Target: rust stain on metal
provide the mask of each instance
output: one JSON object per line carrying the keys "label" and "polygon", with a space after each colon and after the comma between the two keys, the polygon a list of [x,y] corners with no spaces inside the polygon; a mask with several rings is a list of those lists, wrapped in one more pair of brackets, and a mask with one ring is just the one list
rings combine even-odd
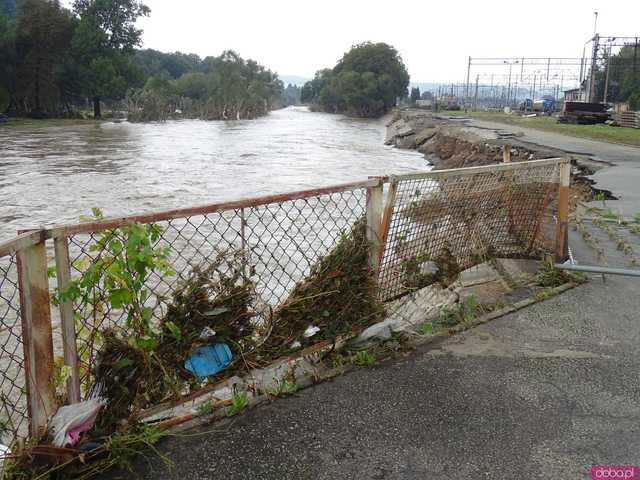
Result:
{"label": "rust stain on metal", "polygon": [[106,219],[93,222],[55,227],[45,230],[47,238],[53,238],[81,233],[89,233],[122,226],[135,222],[150,223],[197,215],[209,214],[219,212],[259,206],[274,203],[278,203],[358,189],[377,185],[377,179],[358,182],[348,183],[334,186],[260,197],[182,209],[178,209],[146,214]]}
{"label": "rust stain on metal", "polygon": [[393,213],[397,190],[397,180],[392,177],[390,185],[387,199],[382,218],[380,230],[380,245],[378,261],[378,265],[381,264],[385,249],[387,239],[390,228],[390,224]]}

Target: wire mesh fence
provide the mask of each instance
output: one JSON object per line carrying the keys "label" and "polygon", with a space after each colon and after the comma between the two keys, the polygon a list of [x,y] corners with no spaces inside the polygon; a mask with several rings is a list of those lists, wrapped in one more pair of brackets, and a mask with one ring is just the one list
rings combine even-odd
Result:
{"label": "wire mesh fence", "polygon": [[28,428],[28,420],[23,352],[20,301],[16,255],[12,254],[0,257],[0,405],[0,443],[10,445],[15,439],[26,435]]}
{"label": "wire mesh fence", "polygon": [[[256,299],[253,306],[262,321],[269,321],[270,311],[285,300],[295,285],[309,273],[313,265],[336,245],[337,241],[365,213],[366,187],[238,208],[223,211],[166,220],[159,219],[153,223],[159,227],[160,235],[153,247],[168,250],[168,262],[172,268],[174,275],[163,275],[153,272],[145,284],[152,294],[148,301],[153,309],[154,320],[159,323],[166,314],[174,291],[189,278],[194,270],[203,270],[223,255],[226,260],[217,267],[221,272],[233,268],[232,261],[240,262],[244,277],[250,277],[255,286]],[[86,395],[91,385],[91,377],[102,342],[101,332],[110,329],[121,331],[126,328],[125,310],[107,308],[103,311],[91,307],[91,298],[83,297],[75,302],[77,345],[81,384]],[[77,279],[103,256],[113,254],[101,241],[105,231],[72,234],[68,237],[72,280]],[[126,241],[121,232],[111,229],[122,244]],[[101,297],[105,292],[95,292],[95,297]]]}
{"label": "wire mesh fence", "polygon": [[[127,254],[128,226],[137,225],[151,229],[152,251],[161,252],[168,268],[152,269],[143,279],[145,294],[140,307],[150,311],[150,324],[161,325],[178,310],[194,302],[211,310],[207,315],[223,314],[235,323],[240,315],[269,328],[270,341],[264,341],[264,361],[271,361],[284,351],[308,346],[321,338],[332,339],[352,328],[363,328],[381,316],[381,300],[389,300],[454,274],[491,256],[534,257],[553,250],[560,159],[390,177],[383,213],[383,185],[380,179],[302,192],[124,218],[104,219],[38,231],[42,264],[51,263],[41,245],[53,238],[59,286],[81,279],[98,264],[108,274],[114,258]],[[128,309],[104,300],[109,294],[98,281],[73,300],[59,303],[59,317],[46,315],[53,327],[54,350],[75,374],[85,399],[96,384],[95,373],[108,330],[115,332],[124,342],[133,335]],[[3,400],[0,424],[13,438],[26,435],[28,419],[21,327],[20,296],[16,255],[6,250],[0,260],[0,391]],[[216,302],[199,298],[197,292],[184,300],[185,287],[204,271],[227,286],[204,284],[206,295],[245,295],[250,287],[246,308],[220,308]],[[310,339],[305,329],[313,323],[326,331]],[[64,383],[57,393],[79,389]],[[38,388],[49,389],[51,384],[41,379]],[[248,364],[261,358],[242,358]],[[204,335],[201,321],[194,322]]]}
{"label": "wire mesh fence", "polygon": [[392,177],[388,202],[385,211],[383,249],[380,268],[380,295],[385,301],[439,280],[443,280],[490,257],[537,257],[543,252],[552,252],[555,231],[554,204],[557,198],[559,167],[557,162],[542,161],[514,166],[504,165],[490,169],[432,172],[425,174]]}

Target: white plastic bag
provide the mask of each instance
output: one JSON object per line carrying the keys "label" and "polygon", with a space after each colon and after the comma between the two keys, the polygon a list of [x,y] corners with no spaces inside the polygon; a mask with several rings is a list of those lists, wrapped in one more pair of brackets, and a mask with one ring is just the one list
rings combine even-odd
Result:
{"label": "white plastic bag", "polygon": [[59,408],[51,420],[50,425],[54,436],[53,440],[53,444],[59,447],[63,447],[67,445],[74,445],[79,441],[80,434],[91,429],[95,422],[98,414],[106,403],[104,399],[98,398],[89,400]]}

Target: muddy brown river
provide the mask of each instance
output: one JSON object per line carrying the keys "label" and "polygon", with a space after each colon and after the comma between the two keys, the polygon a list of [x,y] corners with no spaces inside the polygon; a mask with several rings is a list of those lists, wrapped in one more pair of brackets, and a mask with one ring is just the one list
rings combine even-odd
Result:
{"label": "muddy brown river", "polygon": [[36,129],[0,128],[0,241],[10,239],[18,229],[75,221],[93,207],[100,207],[106,215],[122,215],[197,205],[252,196],[276,193],[363,179],[370,175],[379,175],[427,169],[426,162],[418,152],[397,150],[383,145],[385,128],[383,120],[358,120],[336,115],[313,113],[302,107],[289,107],[257,120],[231,122],[175,121],[148,124],[106,123]]}

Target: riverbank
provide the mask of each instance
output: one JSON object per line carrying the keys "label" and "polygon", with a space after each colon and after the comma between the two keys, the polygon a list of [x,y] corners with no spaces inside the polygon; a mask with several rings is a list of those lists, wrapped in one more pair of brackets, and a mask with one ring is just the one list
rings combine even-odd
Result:
{"label": "riverbank", "polygon": [[560,157],[571,157],[573,170],[570,200],[570,207],[573,212],[580,201],[588,201],[601,194],[610,199],[612,193],[592,188],[593,183],[588,177],[602,166],[583,157],[552,146],[525,141],[515,132],[503,132],[498,129],[469,124],[435,115],[423,110],[410,109],[406,110],[396,110],[387,123],[387,134],[385,143],[403,149],[412,149],[424,154],[426,160],[432,164],[435,170],[470,167],[502,163],[505,148],[509,149],[511,162],[517,162]]}
{"label": "riverbank", "polygon": [[555,117],[540,116],[532,117],[525,117],[515,114],[506,114],[499,112],[483,112],[446,111],[438,113],[444,117],[470,118],[518,126],[570,136],[590,139],[625,145],[640,146],[640,129],[608,126],[604,124],[594,125],[576,125],[559,123]]}
{"label": "riverbank", "polygon": [[0,129],[5,128],[9,129],[14,128],[18,129],[22,128],[27,129],[35,129],[57,127],[73,127],[81,125],[86,125],[99,124],[105,121],[113,121],[111,120],[77,119],[63,118],[36,119],[20,117],[16,118],[11,117],[6,121],[0,123]]}
{"label": "riverbank", "polygon": [[467,125],[420,110],[407,109],[409,110],[396,110],[387,125],[387,135],[384,143],[403,149],[414,149],[424,154],[427,159],[437,169],[470,167],[503,162],[503,151],[506,145],[510,145],[511,161],[515,162],[563,156],[564,152],[558,149],[528,144],[519,140],[514,134],[504,135],[492,129],[485,129]]}

